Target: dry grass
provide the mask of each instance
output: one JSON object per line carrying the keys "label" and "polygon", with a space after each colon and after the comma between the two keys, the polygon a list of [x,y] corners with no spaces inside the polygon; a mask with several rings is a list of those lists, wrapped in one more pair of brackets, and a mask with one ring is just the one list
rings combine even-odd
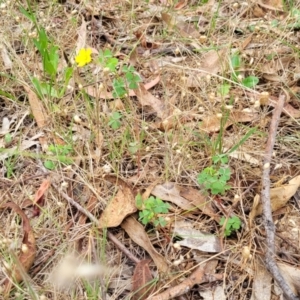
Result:
{"label": "dry grass", "polygon": [[[253,273],[264,246],[262,227],[259,217],[251,229],[247,223],[255,194],[260,192],[261,164],[273,105],[257,105],[261,92],[269,92],[274,102],[282,87],[290,92],[289,105],[296,110],[282,115],[275,150],[271,180],[274,184],[285,176],[292,177],[299,175],[299,86],[298,46],[295,40],[298,31],[291,26],[295,21],[291,11],[300,8],[300,3],[292,1],[281,10],[272,9],[246,2],[225,1],[204,3],[193,1],[177,11],[172,3],[166,7],[158,1],[84,1],[77,3],[68,0],[63,4],[42,1],[30,4],[38,25],[45,28],[48,36],[59,48],[58,83],[63,79],[63,69],[73,62],[80,39],[78,35],[82,22],[86,22],[86,45],[96,50],[109,49],[123,66],[132,61],[143,82],[149,82],[159,75],[161,80],[149,91],[164,103],[170,114],[178,112],[176,126],[168,130],[161,130],[161,120],[155,111],[141,105],[136,97],[125,96],[117,110],[111,106],[112,100],[100,98],[99,84],[110,90],[112,86],[112,77],[102,72],[94,63],[75,70],[69,87],[61,97],[44,96],[40,100],[45,109],[46,127],[40,128],[32,114],[25,85],[35,91],[31,79],[33,75],[45,81],[47,77],[42,70],[42,60],[33,42],[37,32],[33,23],[21,13],[19,8],[29,4],[10,1],[1,2],[0,50],[3,58],[0,62],[0,122],[6,118],[11,122],[8,131],[0,135],[0,202],[13,201],[22,207],[27,200],[32,199],[46,176],[84,208],[92,196],[97,200],[93,213],[97,219],[119,188],[102,178],[106,173],[113,174],[130,183],[135,192],[144,190],[156,181],[160,183],[171,181],[183,186],[200,188],[197,182],[197,175],[212,163],[212,156],[216,154],[216,141],[221,141],[221,147],[229,149],[240,141],[253,126],[258,128],[238,150],[257,160],[257,165],[246,159],[230,157],[229,164],[232,174],[230,181],[231,188],[222,196],[208,196],[219,215],[224,215],[224,211],[237,215],[243,222],[242,230],[223,240],[224,251],[216,256],[219,261],[216,272],[225,274],[222,285],[227,299],[251,299]],[[100,230],[66,201],[56,189],[49,187],[39,216],[33,217],[32,207],[23,208],[29,217],[36,239],[37,252],[35,261],[23,283],[16,284],[8,299],[130,299],[130,288],[134,265],[106,236],[106,230]],[[162,291],[164,287],[177,284],[190,273],[197,263],[213,256],[186,248],[176,249],[172,246],[175,241],[170,227],[155,229],[148,225],[148,234],[152,244],[170,265],[170,274],[160,274],[156,291]],[[5,266],[13,263],[13,257],[21,248],[23,232],[21,222],[14,212],[1,209],[0,234],[2,259],[0,276],[1,284],[9,275]],[[226,114],[225,106],[230,104],[234,107],[229,111],[242,111],[246,109],[257,114],[252,120],[246,122],[234,120],[221,137],[213,130],[208,132],[201,127],[201,121],[221,113]],[[211,218],[201,213],[186,212],[173,205],[169,217],[173,220],[193,221],[193,228],[219,235],[220,225]],[[243,76],[257,76],[260,81],[255,88],[246,88],[239,82],[234,82],[229,61],[234,51],[239,51],[243,62],[238,68]],[[109,230],[139,259],[149,258],[147,252],[132,241],[120,226]],[[70,145],[73,162],[70,166],[51,155],[47,149],[50,145]],[[108,125],[112,112],[118,110],[122,113],[121,126],[114,130]],[[191,289],[184,299],[203,299],[198,292],[211,287],[210,283]],[[82,274],[73,277],[77,265],[88,272],[95,267],[96,279]],[[43,164],[49,159],[55,161],[55,168],[46,174]],[[164,13],[181,19],[167,24],[163,20],[160,10]],[[137,32],[144,34],[150,49],[145,49],[136,36]],[[251,248],[252,258],[244,261],[241,252],[246,246]],[[215,63],[206,53],[217,49],[221,56]],[[299,210],[296,206],[288,205],[296,223],[299,218]],[[288,213],[283,212],[276,216],[280,229]],[[226,83],[231,85],[229,93],[223,97],[219,91]],[[99,94],[94,97],[88,95],[87,87],[95,87]],[[291,250],[293,259],[279,256],[296,266],[295,250]],[[184,261],[178,267],[171,264],[183,255]],[[157,278],[156,266],[152,262],[149,267]],[[133,154],[130,149],[134,145],[138,145],[138,150]],[[298,244],[297,237],[289,236],[290,241]],[[15,147],[16,152],[12,155],[6,153]],[[29,140],[33,142],[26,148],[24,142]],[[11,134],[12,140],[7,142],[7,133]],[[114,41],[107,41],[107,33]],[[198,31],[189,31],[188,25]],[[275,21],[281,26],[272,27]],[[206,73],[198,72],[201,67]]]}

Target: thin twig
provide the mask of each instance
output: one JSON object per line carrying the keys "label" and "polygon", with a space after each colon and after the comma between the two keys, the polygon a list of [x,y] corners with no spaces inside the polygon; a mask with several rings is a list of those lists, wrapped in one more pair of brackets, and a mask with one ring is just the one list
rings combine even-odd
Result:
{"label": "thin twig", "polygon": [[266,241],[267,245],[266,249],[265,262],[268,269],[288,300],[299,300],[299,298],[294,295],[290,287],[285,280],[280,272],[275,260],[275,226],[272,217],[271,205],[270,200],[270,166],[275,140],[277,130],[279,122],[280,116],[282,112],[286,96],[283,94],[281,94],[277,103],[277,105],[274,111],[270,126],[269,132],[269,136],[266,147],[264,159],[262,181],[262,185],[261,198],[263,209],[263,220],[266,233]]}
{"label": "thin twig", "polygon": [[[98,226],[99,225],[99,221],[98,220],[94,215],[84,208],[78,203],[61,190],[55,183],[52,183],[52,185],[63,198],[70,204],[77,208],[77,210],[84,214],[85,215],[94,223]],[[140,262],[140,260],[131,253],[111,232],[107,231],[107,236],[115,245],[117,247],[131,260],[136,263]]]}

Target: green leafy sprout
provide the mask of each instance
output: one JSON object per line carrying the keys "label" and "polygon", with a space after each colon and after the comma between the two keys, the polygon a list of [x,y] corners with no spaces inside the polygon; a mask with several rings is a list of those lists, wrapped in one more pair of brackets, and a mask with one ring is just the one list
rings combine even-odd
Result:
{"label": "green leafy sprout", "polygon": [[116,130],[120,128],[121,124],[120,120],[122,117],[122,115],[118,112],[113,112],[110,117],[109,120],[108,124],[112,129]]}
{"label": "green leafy sprout", "polygon": [[[241,68],[242,62],[241,57],[239,53],[236,53],[232,55],[230,59],[231,65],[233,72],[232,76],[232,80],[236,82],[239,82],[239,77],[240,73],[239,69]],[[254,76],[249,76],[245,78],[244,78],[241,80],[241,84],[245,87],[250,88],[254,88],[259,82],[259,81],[258,77]]]}
{"label": "green leafy sprout", "polygon": [[239,217],[238,216],[234,216],[227,219],[223,216],[221,219],[219,224],[222,226],[225,224],[224,232],[224,236],[229,236],[235,231],[239,230],[241,226],[241,221]]}
{"label": "green leafy sprout", "polygon": [[152,222],[155,227],[159,226],[163,227],[167,225],[167,223],[164,217],[158,215],[168,213],[170,206],[169,204],[163,201],[159,198],[155,197],[152,196],[143,201],[142,197],[139,193],[136,197],[136,205],[139,210],[140,210],[139,215],[139,219],[142,223],[142,224],[146,225]]}
{"label": "green leafy sprout", "polygon": [[108,71],[113,77],[112,85],[113,87],[113,98],[121,98],[127,95],[127,89],[138,89],[138,84],[141,80],[137,74],[133,66],[125,66],[121,67],[118,59],[114,57],[112,52],[108,49],[103,50],[105,51],[100,51],[98,58],[98,61],[103,68],[103,69]]}
{"label": "green leafy sprout", "polygon": [[45,168],[51,170],[55,169],[57,165],[57,161],[66,165],[69,165],[73,163],[73,160],[67,156],[70,155],[73,151],[73,149],[71,145],[57,145],[51,144],[50,146],[49,144],[48,150],[54,157],[55,155],[55,159],[51,160],[46,160],[44,163]]}
{"label": "green leafy sprout", "polygon": [[230,185],[226,184],[230,178],[231,173],[229,167],[222,167],[218,168],[216,165],[212,165],[212,166],[205,168],[198,176],[197,180],[200,185],[203,186],[206,191],[210,191],[213,195],[221,194],[222,195],[224,194],[226,190],[230,189]]}
{"label": "green leafy sprout", "polygon": [[68,85],[69,81],[73,75],[73,71],[74,71],[72,67],[66,67],[63,71],[63,79],[58,86],[57,77],[58,73],[59,57],[59,48],[48,36],[46,31],[43,27],[39,26],[35,16],[29,2],[27,2],[28,6],[28,10],[21,6],[20,9],[21,13],[31,21],[32,21],[37,32],[37,38],[33,39],[33,42],[40,55],[42,59],[43,70],[44,74],[44,81],[36,77],[31,77],[31,80],[39,97],[48,96],[55,98],[60,98],[64,95]]}

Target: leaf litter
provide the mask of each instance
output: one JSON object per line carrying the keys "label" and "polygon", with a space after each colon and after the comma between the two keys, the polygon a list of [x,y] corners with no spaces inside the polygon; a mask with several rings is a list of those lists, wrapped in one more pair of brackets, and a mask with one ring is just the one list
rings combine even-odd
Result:
{"label": "leaf litter", "polygon": [[[17,3],[1,3],[3,25],[1,29],[0,94],[0,195],[3,209],[1,239],[6,240],[20,224],[13,211],[21,217],[24,233],[20,253],[1,248],[2,257],[13,257],[13,266],[0,274],[8,298],[15,299],[20,294],[24,299],[37,297],[51,299],[57,296],[54,276],[46,282],[44,275],[63,273],[62,269],[68,269],[69,286],[58,291],[63,299],[78,297],[101,299],[168,299],[184,295],[192,299],[263,299],[270,299],[281,292],[260,262],[263,258],[265,234],[260,228],[262,208],[259,197],[263,155],[271,116],[282,88],[289,92],[280,120],[272,162],[270,179],[272,183],[270,201],[276,226],[277,261],[282,274],[295,293],[299,293],[298,279],[299,211],[299,109],[297,43],[297,32],[299,25],[299,7],[279,0],[254,2],[210,1],[169,3],[164,1],[128,5],[125,1],[111,1],[78,3],[67,1],[54,6],[39,2],[30,16],[30,7],[19,8]],[[224,163],[230,169],[229,189],[222,195],[212,195],[197,183],[197,177],[201,170]],[[137,192],[143,193],[143,202],[153,196],[170,204],[168,213],[155,216],[166,220],[166,226],[143,225],[138,221]],[[45,64],[33,44],[38,35],[35,20],[49,36],[48,45],[59,46],[57,76],[53,81],[42,69]],[[226,238],[219,221],[223,218],[239,218],[242,226]],[[73,65],[74,58],[84,47],[92,50],[92,61],[79,69]],[[106,69],[99,65],[99,53],[107,48],[113,54]],[[41,96],[33,85],[33,77],[53,86]],[[118,129],[110,128],[112,112],[118,113]],[[56,167],[48,174],[44,162],[51,157]],[[127,91],[117,99],[114,93],[116,83]],[[134,67],[134,73],[128,73],[124,79],[123,67]],[[78,252],[68,261],[65,255],[74,249]],[[250,129],[255,128],[246,141],[240,142]],[[62,194],[74,200],[73,204],[67,204]],[[140,79],[136,86],[129,81],[136,76]],[[222,154],[228,154],[228,161],[224,162]],[[50,176],[45,180],[40,180],[46,173]]]}

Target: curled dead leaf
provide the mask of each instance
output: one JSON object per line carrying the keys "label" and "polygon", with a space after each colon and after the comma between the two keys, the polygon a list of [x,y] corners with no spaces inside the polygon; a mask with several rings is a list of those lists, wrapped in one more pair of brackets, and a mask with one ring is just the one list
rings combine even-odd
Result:
{"label": "curled dead leaf", "polygon": [[195,284],[200,284],[206,282],[211,282],[217,280],[222,280],[224,274],[215,274],[215,270],[217,266],[218,262],[217,260],[211,260],[200,264],[196,269],[190,276],[177,285],[169,288],[161,293],[150,298],[148,296],[147,300],[163,300],[174,299],[177,297],[187,293]]}
{"label": "curled dead leaf", "polygon": [[152,283],[153,278],[151,272],[149,268],[149,263],[152,261],[148,259],[144,260],[143,260],[136,264],[136,265],[132,279],[132,291],[134,294],[132,298],[134,300],[138,300],[147,298],[153,291],[154,290],[153,281]]}
{"label": "curled dead leaf", "polygon": [[126,217],[131,214],[137,211],[135,203],[135,198],[132,189],[129,184],[122,180],[113,176],[106,176],[105,179],[119,186],[118,192],[114,197],[108,204],[102,214],[99,221],[99,228],[106,228],[119,226]]}
{"label": "curled dead leaf", "polygon": [[278,266],[280,270],[283,277],[287,283],[290,287],[294,294],[299,296],[300,294],[300,285],[299,281],[300,275],[300,270],[299,268],[282,263],[278,263]]}
{"label": "curled dead leaf", "polygon": [[194,188],[185,186],[178,186],[179,194],[183,197],[188,200],[200,210],[205,214],[211,217],[219,223],[220,219],[220,218],[215,212],[212,207],[211,203],[205,195],[204,195],[198,190]]}
{"label": "curled dead leaf", "polygon": [[271,285],[272,279],[272,277],[264,265],[257,259],[255,261],[256,266],[255,269],[255,273],[253,277],[253,285],[251,299],[249,300],[267,300],[271,299],[271,291],[272,283]]}
{"label": "curled dead leaf", "polygon": [[78,32],[78,37],[76,45],[76,53],[77,55],[79,51],[86,46],[87,28],[87,24],[83,17],[82,17],[81,21],[81,25],[78,29],[77,34]]}
{"label": "curled dead leaf", "polygon": [[163,200],[171,202],[175,204],[181,208],[187,210],[191,210],[195,208],[195,206],[189,201],[180,195],[180,190],[178,189],[176,184],[171,182],[167,182],[163,184],[155,186],[156,187],[152,190],[151,194]]}
{"label": "curled dead leaf", "polygon": [[28,98],[32,113],[37,124],[39,128],[42,128],[47,124],[48,116],[46,112],[43,104],[38,97],[29,87],[25,86],[24,87],[24,88],[27,93]]}
{"label": "curled dead leaf", "polygon": [[[232,111],[225,125],[224,124],[224,129],[225,129],[235,123],[241,123],[250,122],[254,120],[258,115],[257,113],[251,112],[236,111]],[[216,132],[220,130],[220,128],[221,124],[220,119],[217,115],[213,115],[213,116],[206,117],[206,118],[202,120],[202,122],[200,126],[200,129],[205,131],[208,132]]]}
{"label": "curled dead leaf", "polygon": [[[273,188],[270,191],[270,196],[271,206],[272,212],[273,212],[285,206],[288,201],[296,192],[300,185],[300,175],[299,175],[290,180],[288,184],[279,187]],[[255,207],[253,207],[251,212],[251,216],[255,217],[262,214],[262,204],[260,203]]]}
{"label": "curled dead leaf", "polygon": [[183,239],[177,242],[177,243],[182,246],[192,249],[196,249],[204,252],[208,252],[212,253],[221,252],[222,248],[220,239],[216,235],[204,233],[198,230],[193,228],[193,224],[190,222],[184,221],[182,222],[178,222],[175,224],[174,233]]}
{"label": "curled dead leaf", "polygon": [[136,219],[132,217],[128,217],[122,222],[121,226],[135,243],[142,247],[142,248],[146,250],[153,260],[155,264],[160,272],[167,272],[168,268],[168,265],[164,257],[157,252],[153,246],[144,228]]}
{"label": "curled dead leaf", "polygon": [[201,86],[201,82],[203,82],[203,77],[209,74],[211,75],[215,75],[222,71],[226,67],[224,57],[226,53],[226,50],[217,51],[213,50],[207,52],[203,55],[201,59],[202,63],[201,63],[199,68],[197,74],[190,74],[187,81],[187,87],[192,88],[202,87]]}
{"label": "curled dead leaf", "polygon": [[154,112],[156,112],[158,117],[160,118],[164,118],[166,114],[165,111],[164,103],[160,100],[147,91],[146,87],[141,83],[140,82],[138,88],[134,90],[134,92],[138,99],[140,104],[143,106],[148,106],[152,108]]}
{"label": "curled dead leaf", "polygon": [[31,267],[34,261],[36,253],[36,243],[33,231],[30,225],[29,220],[25,214],[19,206],[12,202],[9,202],[2,205],[1,208],[10,208],[16,212],[21,217],[23,224],[23,228],[24,234],[22,242],[22,250],[17,258],[15,256],[15,264],[12,268],[11,275],[11,279],[6,279],[4,283],[4,295],[9,295],[11,289],[14,282],[19,283],[26,278],[26,274]]}

